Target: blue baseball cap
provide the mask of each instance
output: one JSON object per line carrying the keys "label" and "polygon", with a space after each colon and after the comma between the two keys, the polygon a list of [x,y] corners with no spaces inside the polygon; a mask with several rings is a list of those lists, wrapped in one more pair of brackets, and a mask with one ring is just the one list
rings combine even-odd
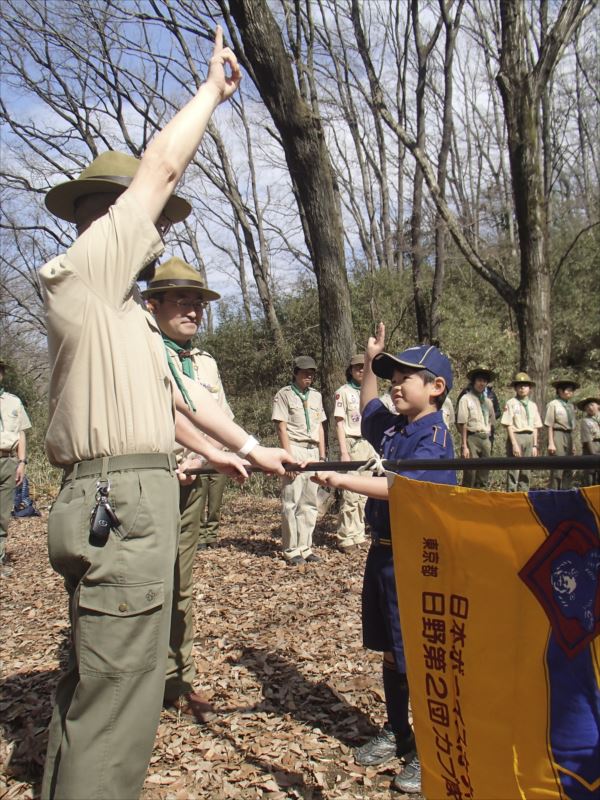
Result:
{"label": "blue baseball cap", "polygon": [[436,376],[444,378],[447,390],[451,390],[453,383],[452,367],[449,359],[437,347],[430,345],[422,345],[409,348],[402,352],[395,355],[387,353],[380,353],[373,360],[372,365],[373,371],[378,377],[391,379],[394,369],[401,367],[408,367],[416,369],[426,369]]}

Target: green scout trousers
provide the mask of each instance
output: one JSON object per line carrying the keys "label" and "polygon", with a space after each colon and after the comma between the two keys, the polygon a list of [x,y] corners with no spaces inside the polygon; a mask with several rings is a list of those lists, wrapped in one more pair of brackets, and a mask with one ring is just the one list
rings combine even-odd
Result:
{"label": "green scout trousers", "polygon": [[[572,431],[567,431],[555,428],[553,431],[554,441],[556,449],[555,455],[560,456],[569,456],[573,454],[573,436]],[[569,469],[563,470],[551,470],[548,489],[572,489],[573,470]]]}
{"label": "green scout trousers", "polygon": [[217,542],[220,521],[222,500],[224,491],[228,478],[223,474],[199,476],[200,486],[200,523],[198,543],[210,544]]}
{"label": "green scout trousers", "polygon": [[18,463],[17,459],[8,456],[0,458],[0,563],[2,563],[5,557],[8,528],[14,501],[15,475]]}
{"label": "green scout trousers", "polygon": [[[174,456],[163,454],[137,455],[99,459],[75,465],[65,480],[49,516],[48,531],[49,554],[52,567],[63,576],[69,596],[72,639],[72,648],[66,673],[58,683],[51,725],[41,796],[43,800],[130,800],[139,796],[150,759],[162,704],[170,619],[173,576],[179,529],[178,491]],[[101,476],[110,479],[109,501],[120,521],[120,527],[111,531],[103,547],[90,543],[90,515],[95,505],[96,483]]]}
{"label": "green scout trousers", "polygon": [[[508,470],[507,477],[507,491],[512,492],[521,491],[526,492],[529,490],[530,476],[527,470]],[[514,436],[521,450],[522,457],[529,457],[532,455],[533,441],[533,433],[527,432],[514,432]],[[506,453],[507,457],[513,457],[513,450],[510,437],[507,436],[506,443]]]}
{"label": "green scout trousers", "polygon": [[[336,537],[338,545],[344,547],[360,543],[365,540],[365,529],[364,510],[367,498],[363,495],[345,490],[342,493],[342,500],[339,515],[338,527]],[[353,461],[367,460],[376,454],[370,443],[359,437],[354,438],[348,437],[347,441],[348,453]]]}
{"label": "green scout trousers", "polygon": [[209,516],[211,509],[215,510],[217,499],[219,513],[216,518],[215,535],[210,541],[216,541],[216,531],[220,514],[220,505],[227,476],[223,475],[214,476],[198,476],[192,484],[180,487],[180,500],[181,530],[175,567],[169,645],[164,695],[166,701],[173,701],[182,695],[192,691],[196,671],[192,653],[194,636],[193,597],[193,567],[197,551],[197,545],[207,527],[204,523],[204,512],[208,500]]}
{"label": "green scout trousers", "polygon": [[[491,443],[489,435],[485,433],[468,432],[467,437],[467,443],[472,460],[473,459],[491,456]],[[482,489],[487,488],[490,470],[463,470],[463,476],[462,485],[466,487]]]}

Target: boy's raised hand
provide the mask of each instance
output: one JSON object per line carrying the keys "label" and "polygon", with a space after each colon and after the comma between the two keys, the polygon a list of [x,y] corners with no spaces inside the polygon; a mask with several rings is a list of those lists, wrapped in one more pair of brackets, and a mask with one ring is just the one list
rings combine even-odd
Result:
{"label": "boy's raised hand", "polygon": [[[223,102],[231,97],[236,91],[240,83],[242,77],[236,56],[230,48],[223,46],[223,32],[221,26],[217,26],[215,34],[215,42],[212,56],[209,63],[209,68],[206,83],[216,90],[219,96],[219,102]],[[231,71],[230,75],[227,74],[226,69],[227,63]]]}
{"label": "boy's raised hand", "polygon": [[370,360],[372,361],[375,356],[383,352],[385,348],[385,325],[383,322],[379,322],[377,326],[376,332],[374,337],[369,337],[366,348],[366,353]]}

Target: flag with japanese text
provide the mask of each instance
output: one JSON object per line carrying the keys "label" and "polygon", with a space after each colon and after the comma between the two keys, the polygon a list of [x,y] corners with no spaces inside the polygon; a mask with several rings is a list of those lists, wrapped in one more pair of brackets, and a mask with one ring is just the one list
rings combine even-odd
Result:
{"label": "flag with japanese text", "polygon": [[423,794],[430,800],[472,798],[493,800],[519,798],[586,800],[600,797],[600,486],[568,491],[534,491],[527,493],[500,493],[419,482],[395,475],[389,486],[395,571],[416,738],[423,771]]}

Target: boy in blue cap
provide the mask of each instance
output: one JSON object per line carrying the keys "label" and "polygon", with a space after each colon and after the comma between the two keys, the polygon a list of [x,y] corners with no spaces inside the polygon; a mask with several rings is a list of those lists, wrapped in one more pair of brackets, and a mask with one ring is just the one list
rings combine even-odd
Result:
{"label": "boy in blue cap", "polygon": [[[388,720],[377,735],[355,751],[356,762],[363,765],[380,765],[397,756],[405,758],[405,768],[394,780],[392,787],[405,793],[421,791],[421,769],[408,716],[409,695],[393,565],[387,479],[382,477],[347,475],[336,473],[319,473],[315,477],[316,482],[365,494],[369,497],[365,512],[372,531],[372,541],[365,568],[362,598],[363,643],[366,648],[383,652],[383,683]],[[384,352],[385,326],[380,322],[375,336],[367,344],[361,395],[362,433],[384,459],[450,458],[454,456],[452,438],[444,422],[441,407],[452,385],[452,369],[448,358],[433,346],[412,347],[395,356]],[[404,470],[398,469],[399,474],[412,479],[456,485],[455,470]],[[391,398],[398,414],[391,413],[378,397],[377,376],[392,380]]]}

